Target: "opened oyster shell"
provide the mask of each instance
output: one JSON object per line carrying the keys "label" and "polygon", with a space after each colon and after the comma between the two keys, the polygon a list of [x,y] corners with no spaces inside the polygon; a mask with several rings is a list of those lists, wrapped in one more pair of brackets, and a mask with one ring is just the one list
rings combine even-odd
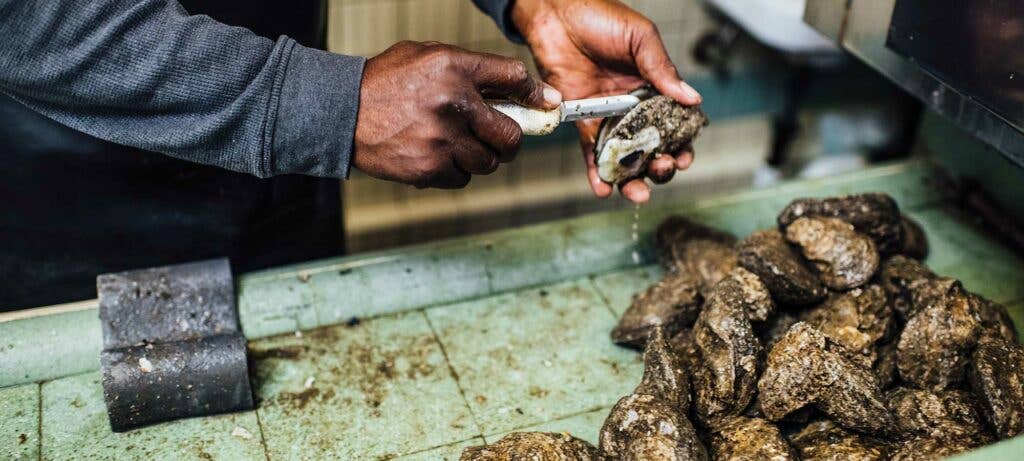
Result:
{"label": "opened oyster shell", "polygon": [[641,176],[651,158],[660,153],[672,154],[680,151],[691,143],[709,121],[699,106],[684,106],[669,97],[658,94],[653,88],[644,87],[629,93],[641,99],[640,103],[624,116],[606,118],[601,125],[596,141],[595,160],[601,180],[615,184]]}

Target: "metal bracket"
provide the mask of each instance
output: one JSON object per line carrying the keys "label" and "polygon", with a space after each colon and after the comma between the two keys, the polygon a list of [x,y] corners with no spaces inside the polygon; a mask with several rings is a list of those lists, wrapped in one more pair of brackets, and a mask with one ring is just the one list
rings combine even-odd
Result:
{"label": "metal bracket", "polygon": [[233,281],[228,260],[224,258],[199,262],[101,275],[97,279],[104,347],[101,356],[104,395],[111,427],[117,433],[144,425],[181,418],[253,409],[254,405],[248,370],[246,340],[239,330]]}

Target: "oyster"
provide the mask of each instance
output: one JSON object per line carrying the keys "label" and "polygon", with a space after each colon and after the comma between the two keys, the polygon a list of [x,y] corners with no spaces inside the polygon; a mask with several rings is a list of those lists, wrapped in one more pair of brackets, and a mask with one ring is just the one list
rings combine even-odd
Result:
{"label": "oyster", "polygon": [[707,454],[686,414],[689,408],[690,390],[683,357],[666,343],[663,329],[659,327],[653,330],[644,353],[644,375],[634,393],[619,400],[612,409],[600,431],[599,444],[602,454],[614,459],[637,460],[657,459],[674,460],[707,460]]}
{"label": "oyster", "polygon": [[602,454],[612,459],[631,460],[664,460],[671,461],[694,460],[708,460],[707,453],[692,425],[678,408],[661,398],[645,394],[632,394],[619,400],[612,409],[601,429],[599,437],[599,447]]}
{"label": "oyster", "polygon": [[516,432],[507,435],[493,444],[488,445],[468,447],[464,449],[460,457],[460,461],[518,461],[522,460],[545,461],[596,461],[601,459],[595,447],[585,441],[573,437],[567,434],[539,432]]}
{"label": "oyster", "polygon": [[872,284],[843,293],[832,294],[823,304],[802,314],[801,319],[817,329],[854,354],[850,357],[857,359],[863,366],[872,367],[876,358],[876,344],[890,336],[894,326],[894,317],[884,291],[880,286]]}
{"label": "oyster", "polygon": [[803,461],[873,461],[886,459],[889,448],[887,444],[879,440],[846,430],[829,420],[825,419],[812,422],[791,437],[790,441]]}
{"label": "oyster", "polygon": [[714,427],[723,416],[742,414],[754,397],[762,358],[762,348],[748,318],[748,312],[757,310],[750,305],[764,297],[750,294],[765,290],[744,286],[757,278],[744,277],[737,272],[737,278],[730,277],[717,284],[693,327],[694,337],[701,363],[692,369],[696,412],[704,426]]}
{"label": "oyster", "polygon": [[701,307],[702,299],[698,291],[698,282],[689,273],[681,272],[667,275],[661,280],[635,296],[630,306],[623,314],[618,323],[611,333],[612,340],[619,344],[638,348],[642,347],[654,326],[665,326],[667,335],[671,335],[683,328],[692,324]]}
{"label": "oyster", "polygon": [[680,272],[688,272],[698,280],[701,292],[705,295],[722,277],[738,265],[738,256],[734,247],[736,240],[732,235],[677,215],[665,219],[659,226],[656,232],[656,244],[662,265],[667,273]]}
{"label": "oyster", "polygon": [[708,294],[710,304],[712,299],[718,302],[742,307],[749,320],[753,322],[764,322],[774,313],[775,307],[768,290],[758,276],[741,267],[736,267],[722,278]]}
{"label": "oyster", "polygon": [[801,256],[785,241],[781,233],[775,230],[761,230],[753,233],[738,244],[740,265],[758,276],[770,292],[774,300],[784,305],[802,306],[820,302],[828,293],[818,278],[805,266]]}
{"label": "oyster", "polygon": [[952,438],[977,437],[984,432],[983,422],[975,407],[973,396],[964,391],[956,390],[941,391],[934,393],[924,390],[905,388],[896,388],[887,393],[887,405],[892,412],[899,434],[906,436],[925,436],[935,438]]}
{"label": "oyster", "polygon": [[779,339],[788,331],[791,326],[800,321],[797,317],[788,312],[779,311],[760,326],[758,333],[765,350],[770,350]]}
{"label": "oyster", "polygon": [[973,307],[978,314],[982,324],[983,334],[993,336],[1004,340],[1011,343],[1017,343],[1018,334],[1011,318],[1005,306],[973,293],[968,293],[971,302]]}
{"label": "oyster", "polygon": [[885,434],[891,429],[892,418],[885,406],[879,386],[871,371],[850,358],[851,353],[808,324],[801,322],[794,325],[776,344],[768,354],[766,367],[758,386],[760,407],[766,418],[777,422],[787,415],[809,404],[813,404],[837,423],[846,428],[869,434]]}
{"label": "oyster", "polygon": [[600,178],[609,183],[616,184],[642,176],[648,163],[653,156],[664,153],[671,154],[681,151],[697,137],[701,129],[708,124],[708,120],[699,106],[683,106],[671,98],[658,94],[652,87],[644,87],[630,93],[642,101],[624,116],[605,118],[596,137],[595,160]]}
{"label": "oyster", "polygon": [[786,238],[792,243],[800,246],[804,257],[814,265],[820,275],[822,282],[828,287],[835,290],[846,290],[864,285],[873,277],[879,266],[879,255],[874,243],[870,238],[856,231],[852,225],[838,218],[803,217],[795,220],[785,228]]}
{"label": "oyster", "polygon": [[937,461],[972,449],[987,443],[987,439],[981,438],[936,438],[924,436],[920,436],[901,441],[890,454],[890,461]]}
{"label": "oyster", "polygon": [[882,193],[866,193],[862,194],[819,199],[797,199],[784,208],[777,219],[780,229],[784,229],[801,217],[830,217],[839,218],[851,224],[860,232],[870,237],[875,243],[879,252],[883,255],[894,254],[903,248],[903,229],[900,212],[896,203],[889,195]]}
{"label": "oyster", "polygon": [[896,255],[887,259],[882,263],[879,278],[882,285],[892,302],[894,309],[904,321],[909,318],[913,304],[913,291],[911,287],[915,282],[933,279],[937,277],[934,273],[918,261],[901,255]]}
{"label": "oyster", "polygon": [[687,367],[683,359],[677,351],[671,348],[664,337],[664,329],[657,326],[652,332],[646,344],[643,356],[644,364],[644,372],[641,382],[633,393],[650,395],[661,398],[671,403],[684,414],[688,412],[690,405],[690,380],[686,371]]}
{"label": "oyster", "polygon": [[727,418],[719,425],[710,431],[713,459],[720,461],[733,460],[771,460],[775,461],[794,460],[798,459],[792,448],[776,427],[764,419],[738,416]]}
{"label": "oyster", "polygon": [[898,253],[919,260],[923,260],[928,254],[929,250],[929,246],[926,235],[923,228],[915,221],[905,216],[902,216],[901,223],[902,231],[904,240],[902,248]]}
{"label": "oyster", "polygon": [[969,373],[970,384],[981,404],[981,409],[989,424],[1001,438],[1014,437],[1024,432],[1024,349],[1019,345],[991,337],[984,337],[980,341],[973,355]]}
{"label": "oyster", "polygon": [[914,299],[910,317],[900,335],[897,348],[897,363],[900,377],[919,388],[938,391],[958,385],[963,379],[970,355],[982,330],[982,324],[968,295],[957,280],[945,278],[917,281],[912,286]]}
{"label": "oyster", "polygon": [[884,389],[892,385],[897,376],[897,342],[893,341],[878,346],[875,362],[872,365],[872,370],[878,381],[880,387]]}

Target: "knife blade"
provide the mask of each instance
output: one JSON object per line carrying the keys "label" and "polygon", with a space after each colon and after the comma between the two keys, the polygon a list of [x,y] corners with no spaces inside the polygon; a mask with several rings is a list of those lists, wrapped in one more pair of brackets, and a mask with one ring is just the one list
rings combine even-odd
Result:
{"label": "knife blade", "polygon": [[560,123],[595,118],[602,118],[623,115],[627,113],[641,101],[634,95],[616,95],[614,96],[602,97],[565,101],[556,109],[548,110],[529,108],[507,100],[495,101],[487,101],[491,107],[511,118],[518,123],[526,135],[539,136],[549,134],[554,131]]}

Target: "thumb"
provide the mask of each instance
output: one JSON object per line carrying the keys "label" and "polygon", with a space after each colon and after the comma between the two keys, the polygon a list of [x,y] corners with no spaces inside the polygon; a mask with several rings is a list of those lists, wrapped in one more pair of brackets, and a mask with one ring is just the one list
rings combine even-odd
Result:
{"label": "thumb", "polygon": [[634,35],[634,52],[637,69],[642,77],[649,82],[661,93],[671,97],[683,105],[696,105],[701,103],[702,99],[698,92],[680,78],[676,68],[669,57],[656,27],[650,22]]}

